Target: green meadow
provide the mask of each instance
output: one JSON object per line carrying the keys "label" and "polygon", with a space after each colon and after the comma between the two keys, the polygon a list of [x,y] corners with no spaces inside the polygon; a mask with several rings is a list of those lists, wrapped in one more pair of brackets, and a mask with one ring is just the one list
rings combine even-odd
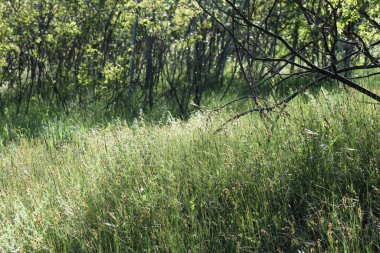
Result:
{"label": "green meadow", "polygon": [[12,139],[3,142],[0,158],[0,252],[9,252],[376,252],[380,250],[380,111],[378,105],[365,102],[361,96],[348,93],[335,94],[324,91],[318,96],[309,95],[301,97],[288,105],[286,114],[281,114],[274,126],[258,114],[252,114],[233,121],[219,129],[236,112],[234,108],[219,112],[204,109],[196,112],[186,121],[174,118],[170,113],[164,113],[160,120],[152,121],[142,113],[134,121],[114,120],[107,124],[88,127],[78,118],[70,120],[52,120],[44,122],[38,134],[28,135],[21,131],[12,131]]}

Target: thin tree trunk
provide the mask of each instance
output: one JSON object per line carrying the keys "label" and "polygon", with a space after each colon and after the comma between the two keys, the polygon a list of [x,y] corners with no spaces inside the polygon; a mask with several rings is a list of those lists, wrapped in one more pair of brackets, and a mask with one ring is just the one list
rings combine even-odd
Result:
{"label": "thin tree trunk", "polygon": [[129,98],[133,97],[134,92],[135,88],[134,73],[135,75],[135,53],[137,41],[137,28],[139,20],[139,15],[140,14],[136,13],[134,22],[132,30],[131,52],[130,55],[130,70],[129,83],[128,96]]}

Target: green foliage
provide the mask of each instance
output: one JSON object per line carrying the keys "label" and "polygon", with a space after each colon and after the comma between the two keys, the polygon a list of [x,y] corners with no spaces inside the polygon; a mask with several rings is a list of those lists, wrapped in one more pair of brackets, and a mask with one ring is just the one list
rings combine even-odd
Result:
{"label": "green foliage", "polygon": [[[0,252],[297,252],[380,252],[379,240],[380,180],[379,111],[376,105],[368,103],[360,96],[336,92],[337,82],[329,81],[316,84],[286,108],[287,118],[272,111],[269,115],[278,120],[273,126],[259,114],[236,120],[219,132],[214,132],[230,117],[251,107],[250,100],[239,101],[223,112],[209,111],[230,100],[250,94],[241,70],[245,69],[254,85],[278,69],[283,81],[280,86],[273,87],[275,78],[263,82],[258,89],[265,104],[277,101],[303,86],[316,76],[299,74],[297,78],[286,78],[295,70],[269,61],[255,63],[241,50],[242,65],[236,57],[236,46],[227,32],[192,0],[120,0],[116,1],[60,0],[0,1]],[[333,27],[323,27],[324,40],[317,40],[306,50],[305,57],[328,64],[333,59],[317,50],[323,43],[337,51],[336,57],[345,57],[353,47],[351,42],[347,48],[333,45],[349,28],[366,40],[356,45],[371,44],[380,38],[371,21],[358,14],[363,7],[374,20],[379,18],[380,4],[376,1],[335,0],[327,1],[303,1],[304,6],[320,15],[319,19],[297,18],[297,1],[280,0],[273,6],[273,1],[255,0],[251,1],[237,1],[236,6],[253,21],[280,35],[296,48],[306,42],[317,38],[324,20],[336,18],[337,33],[331,31]],[[243,29],[233,32],[257,56],[280,58],[288,55],[289,50],[276,39],[265,37],[262,32]],[[229,5],[221,4],[219,9],[210,9],[224,26],[232,28]],[[379,80],[373,76],[356,80],[361,85],[376,87]],[[352,77],[375,74],[377,69],[352,72]],[[377,48],[370,48],[375,59],[380,53]],[[330,15],[332,9],[337,8],[336,17]],[[369,64],[358,57],[357,64]],[[289,56],[289,61],[298,61]]]}
{"label": "green foliage", "polygon": [[[54,0],[20,1],[1,0],[0,7],[0,113],[7,112],[11,117],[28,113],[32,106],[50,106],[49,110],[67,110],[73,104],[83,107],[93,102],[107,103],[113,106],[106,106],[115,110],[137,111],[141,108],[150,109],[167,102],[173,105],[173,111],[179,111],[183,118],[190,114],[191,104],[203,105],[203,94],[213,90],[226,90],[230,77],[235,82],[246,83],[242,70],[252,75],[251,83],[260,82],[261,75],[275,66],[258,62],[250,63],[248,55],[241,54],[243,65],[238,64],[234,43],[229,33],[217,22],[204,12],[194,0],[173,0],[63,1]],[[272,1],[255,0],[250,2],[236,1],[236,5],[256,23],[267,26],[270,31],[279,34],[295,47],[315,39],[314,44],[303,52],[312,62],[322,61],[326,64],[332,60],[328,53],[323,54],[316,49],[325,45],[336,53],[337,58],[343,58],[354,49],[355,37],[345,42],[344,32],[351,31],[361,37],[367,45],[377,41],[380,37],[372,22],[361,15],[359,10],[366,10],[371,19],[378,20],[380,4],[376,1],[339,0],[335,1],[304,1],[303,6],[318,16],[314,21],[304,14],[300,15],[300,6],[294,1],[282,0],[273,5]],[[234,33],[241,44],[254,45],[253,54],[258,56],[280,58],[289,54],[288,49],[278,41],[266,38],[261,32],[234,29]],[[231,12],[228,4],[222,2],[218,8],[212,8],[212,0],[203,2],[221,23],[229,29],[237,28],[227,14]],[[247,90],[241,85],[233,88],[239,93],[247,94]],[[375,59],[379,56],[378,48],[373,47],[369,49]],[[324,27],[324,20],[336,25],[337,32],[333,31],[336,27]],[[295,70],[287,68],[281,68],[280,74],[286,74]],[[318,33],[323,29],[325,34],[324,40],[320,40]],[[366,63],[363,58],[355,59],[358,64]],[[336,17],[331,15],[332,9],[337,9]],[[271,87],[267,81],[263,90]],[[30,103],[34,99],[42,103]],[[236,64],[236,71],[230,71]],[[342,65],[350,63],[344,60]]]}
{"label": "green foliage", "polygon": [[[51,110],[60,109],[72,103],[83,105],[90,100],[106,100],[110,102],[117,102],[117,106],[141,108],[145,106],[148,97],[155,102],[168,90],[163,74],[164,67],[177,60],[175,55],[188,62],[195,60],[195,44],[213,35],[205,34],[201,36],[200,31],[211,31],[213,24],[209,18],[205,18],[193,1],[184,0],[178,1],[161,0],[157,1],[140,0],[104,1],[71,1],[40,0],[36,1],[0,1],[0,87],[4,96],[0,98],[3,111],[6,107],[15,109],[15,115],[23,111],[28,114],[32,98],[50,102]],[[189,73],[198,71],[189,66],[178,73],[174,70],[173,77],[185,82],[192,82],[192,80],[185,80],[185,71]],[[188,104],[192,100],[193,92],[184,95]],[[127,90],[136,85],[136,92],[127,96]],[[154,58],[148,70],[145,69],[150,58]],[[210,58],[210,66],[216,58],[216,54]],[[131,67],[137,73],[131,77]],[[128,103],[127,100],[133,100],[135,104]],[[149,83],[149,75],[154,77]],[[152,41],[150,47],[147,41]]]}

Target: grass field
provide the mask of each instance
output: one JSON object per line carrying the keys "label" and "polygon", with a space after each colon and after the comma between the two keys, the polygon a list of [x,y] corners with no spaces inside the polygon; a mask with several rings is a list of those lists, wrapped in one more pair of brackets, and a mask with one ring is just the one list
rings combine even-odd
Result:
{"label": "grass field", "polygon": [[318,97],[309,96],[307,101],[299,99],[288,107],[289,116],[280,119],[273,130],[256,114],[242,118],[227,125],[222,131],[214,133],[232,113],[196,113],[186,122],[173,119],[169,114],[156,124],[147,123],[143,115],[130,124],[117,120],[107,126],[87,129],[74,124],[50,122],[38,138],[20,137],[4,146],[0,154],[0,252],[380,252],[380,106],[361,102],[362,98],[348,94],[326,94]]}

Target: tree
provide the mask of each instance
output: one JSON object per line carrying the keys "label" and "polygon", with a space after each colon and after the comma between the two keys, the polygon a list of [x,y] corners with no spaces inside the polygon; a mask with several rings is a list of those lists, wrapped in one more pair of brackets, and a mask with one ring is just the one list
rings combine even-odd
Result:
{"label": "tree", "polygon": [[[372,75],[378,75],[380,52],[379,48],[380,42],[379,24],[376,20],[379,14],[380,3],[376,1],[334,0],[318,0],[314,1],[296,0],[282,0],[266,1],[254,0],[250,1],[226,0],[221,1],[209,0],[197,0],[200,7],[222,27],[227,31],[235,44],[235,51],[247,83],[251,90],[250,97],[256,102],[256,107],[240,115],[244,115],[254,111],[271,111],[279,107],[285,107],[287,103],[306,90],[326,79],[335,80],[379,102],[380,96],[358,84],[357,80]],[[283,98],[278,98],[271,106],[259,95],[259,88],[270,80],[275,82],[271,89],[281,86],[285,81],[296,77],[310,78],[310,82],[299,87],[291,94]],[[353,77],[349,74],[359,70],[372,70],[371,73]]]}

